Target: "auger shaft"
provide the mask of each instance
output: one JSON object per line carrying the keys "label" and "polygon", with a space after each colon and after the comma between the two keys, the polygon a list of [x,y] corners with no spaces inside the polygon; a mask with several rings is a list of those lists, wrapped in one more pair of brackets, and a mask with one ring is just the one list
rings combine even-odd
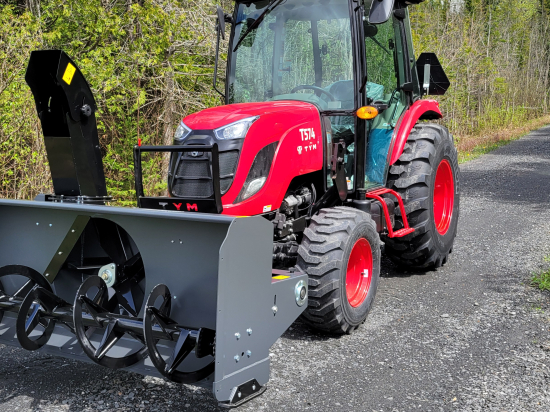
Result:
{"label": "auger shaft", "polygon": [[[95,320],[90,314],[83,313],[82,318],[84,326],[89,327],[98,327],[98,321],[101,325],[106,324],[114,319],[118,320],[116,328],[121,331],[137,337],[143,337],[143,319],[122,315],[109,314],[108,316],[99,315]],[[51,313],[39,308],[39,316],[44,319],[50,319],[73,327],[73,313],[72,308],[57,308]],[[156,324],[152,329],[153,338],[167,340],[169,336],[171,340],[176,341],[181,333],[179,328],[172,328],[164,330]],[[0,300],[0,312],[9,312],[18,314],[23,299],[12,299],[6,300]],[[198,330],[191,330],[192,337],[197,338]]]}

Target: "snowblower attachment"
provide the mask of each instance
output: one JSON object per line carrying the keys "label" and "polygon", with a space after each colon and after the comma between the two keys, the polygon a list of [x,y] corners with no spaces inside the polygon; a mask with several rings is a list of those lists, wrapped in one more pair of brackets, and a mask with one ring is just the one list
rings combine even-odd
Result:
{"label": "snowblower attachment", "polygon": [[[272,270],[272,223],[259,216],[242,218],[221,215],[105,206],[106,194],[103,171],[93,170],[102,161],[94,147],[97,136],[93,114],[95,106],[87,85],[76,67],[63,52],[33,52],[27,74],[43,126],[56,194],[39,197],[42,201],[0,200],[0,307],[0,343],[46,352],[54,355],[92,362],[114,369],[122,369],[210,388],[222,406],[233,407],[261,393],[269,378],[269,348],[307,306],[307,275],[299,271]],[[92,108],[91,116],[71,115],[76,104]],[[75,69],[71,82],[65,82],[63,73],[70,63]],[[59,62],[49,65],[55,53]],[[78,86],[80,93],[69,89]]]}

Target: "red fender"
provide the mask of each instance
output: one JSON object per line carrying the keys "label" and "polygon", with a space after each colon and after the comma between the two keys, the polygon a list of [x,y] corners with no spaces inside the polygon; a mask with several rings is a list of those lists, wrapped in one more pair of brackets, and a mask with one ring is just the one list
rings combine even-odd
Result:
{"label": "red fender", "polygon": [[439,107],[439,103],[435,100],[418,100],[404,113],[395,135],[396,135],[390,159],[390,166],[398,160],[402,153],[410,132],[420,118],[434,119],[443,117]]}

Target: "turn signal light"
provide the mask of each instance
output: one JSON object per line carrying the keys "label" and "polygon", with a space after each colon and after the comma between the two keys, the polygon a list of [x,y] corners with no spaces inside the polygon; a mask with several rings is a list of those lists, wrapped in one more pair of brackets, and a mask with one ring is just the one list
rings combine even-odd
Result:
{"label": "turn signal light", "polygon": [[357,117],[358,117],[365,120],[369,120],[374,118],[378,115],[378,111],[375,107],[371,106],[364,106],[360,108],[356,111]]}

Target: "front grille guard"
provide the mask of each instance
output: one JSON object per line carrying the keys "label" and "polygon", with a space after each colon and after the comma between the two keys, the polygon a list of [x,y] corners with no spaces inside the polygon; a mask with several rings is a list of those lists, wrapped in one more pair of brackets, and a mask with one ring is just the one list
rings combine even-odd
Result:
{"label": "front grille guard", "polygon": [[[213,145],[159,146],[134,146],[134,165],[135,185],[138,207],[142,208],[200,212],[209,213],[221,213],[223,209],[221,200],[219,158],[218,146],[215,142]],[[196,152],[194,151],[207,152],[211,152],[211,177],[202,177],[190,178],[190,180],[211,180],[213,187],[212,195],[206,198],[176,197],[149,197],[144,195],[141,156],[142,152],[164,152],[175,153]]]}

